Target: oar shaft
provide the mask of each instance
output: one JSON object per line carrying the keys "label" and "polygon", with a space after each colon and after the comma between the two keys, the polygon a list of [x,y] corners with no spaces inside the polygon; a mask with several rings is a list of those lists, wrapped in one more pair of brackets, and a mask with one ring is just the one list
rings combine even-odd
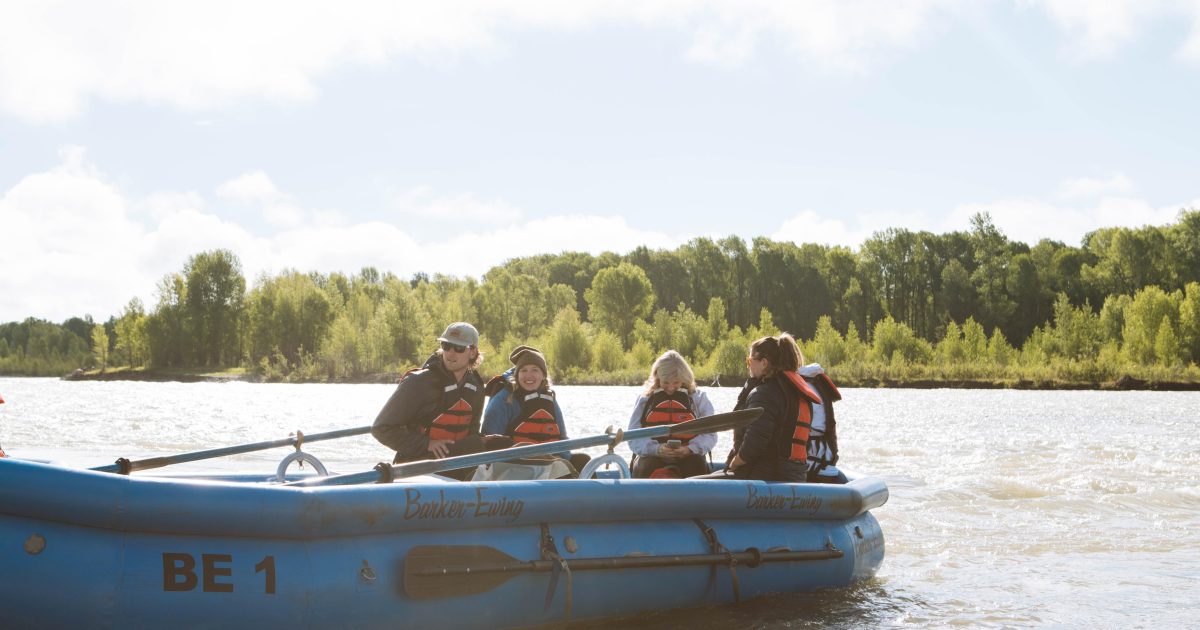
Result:
{"label": "oar shaft", "polygon": [[471,467],[500,461],[562,453],[575,449],[597,446],[615,446],[618,440],[661,437],[676,434],[706,433],[722,430],[748,423],[761,413],[761,409],[754,408],[697,419],[683,423],[640,428],[618,434],[606,434],[514,447],[506,449],[440,459],[423,460],[391,466],[381,465],[370,471],[341,475],[320,477],[293,482],[287,485],[311,486],[348,485],[367,483],[386,482],[394,478],[410,477]]}
{"label": "oar shaft", "polygon": [[[187,453],[171,456],[157,457],[134,461],[121,459],[115,464],[91,468],[95,471],[125,473],[162,467],[170,465],[289,446],[294,446],[300,438],[293,436],[287,438]],[[370,433],[371,426],[367,426],[319,433],[303,435],[303,443],[322,441]]]}
{"label": "oar shaft", "polygon": [[[594,570],[652,568],[719,564],[723,565],[736,564],[752,566],[765,562],[791,562],[843,558],[844,552],[836,548],[816,550],[760,552],[756,551],[683,555],[641,556],[626,556],[595,558],[567,559],[570,570]],[[536,560],[522,562],[500,563],[483,563],[466,566],[442,567],[418,569],[410,573],[415,576],[424,577],[497,573],[544,572],[552,570],[558,563],[553,560]]]}
{"label": "oar shaft", "polygon": [[[616,439],[615,435],[600,435],[582,438],[507,448],[500,451],[489,451],[450,458],[424,460],[391,466],[391,478],[397,478],[416,476],[476,466],[497,461],[555,454],[569,451],[574,449],[613,444]],[[288,485],[320,486],[329,485],[350,485],[383,481],[389,477],[387,472],[376,469],[364,472],[317,478],[294,482]],[[655,437],[668,434],[666,427],[653,427],[644,430],[654,430],[655,434],[634,435],[637,431],[625,433],[624,437]]]}

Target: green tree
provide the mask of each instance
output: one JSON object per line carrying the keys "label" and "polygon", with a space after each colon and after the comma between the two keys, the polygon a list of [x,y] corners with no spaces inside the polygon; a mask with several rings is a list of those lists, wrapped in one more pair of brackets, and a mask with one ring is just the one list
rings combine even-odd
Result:
{"label": "green tree", "polygon": [[1095,357],[1102,342],[1100,319],[1088,306],[1074,307],[1065,293],[1060,293],[1053,307],[1053,328],[1048,325],[1049,335],[1054,341],[1057,354],[1073,360],[1082,360]]}
{"label": "green tree", "polygon": [[706,332],[709,345],[709,351],[723,337],[729,328],[726,311],[725,303],[720,297],[712,297],[708,304],[706,322]]}
{"label": "green tree", "polygon": [[846,359],[846,352],[845,341],[841,334],[834,328],[831,318],[826,315],[818,319],[816,330],[811,343],[807,344],[809,351],[809,360],[817,362],[827,367],[843,363]]}
{"label": "green tree", "polygon": [[990,361],[996,365],[1005,366],[1011,363],[1016,356],[1016,351],[1008,342],[999,328],[994,328],[992,334],[988,340],[987,351],[987,355]]}
{"label": "green tree", "polygon": [[1180,210],[1178,222],[1166,229],[1167,250],[1166,254],[1172,280],[1172,287],[1183,287],[1190,283],[1200,282],[1200,209]]}
{"label": "green tree", "polygon": [[1179,363],[1182,349],[1169,317],[1164,316],[1156,332],[1154,344],[1154,355],[1159,363],[1166,366],[1173,366]]}
{"label": "green tree", "polygon": [[212,366],[235,364],[240,358],[239,323],[242,317],[245,292],[245,280],[242,275],[240,262],[230,250],[214,250],[193,255],[185,265],[183,273],[188,286],[183,304],[187,327],[195,358],[199,365]]}
{"label": "green tree", "polygon": [[979,299],[979,318],[986,327],[1004,327],[1007,336],[1020,341],[1025,336],[1015,335],[1010,326],[1012,317],[1018,306],[1008,292],[1008,281],[1011,252],[1009,241],[992,222],[991,216],[987,213],[980,213],[971,218],[971,238],[973,245],[976,268],[971,277]]}
{"label": "green tree", "polygon": [[975,321],[973,317],[968,317],[962,326],[962,339],[964,358],[969,361],[984,361],[987,357],[987,337],[982,325]]}
{"label": "green tree", "polygon": [[157,289],[158,300],[154,311],[148,318],[146,330],[149,344],[151,365],[158,368],[169,367],[179,367],[185,365],[188,349],[183,306],[187,291],[185,278],[179,274],[169,274],[160,280]]}
{"label": "green tree", "polygon": [[708,365],[716,376],[727,378],[736,378],[747,374],[746,359],[748,352],[748,343],[737,334],[735,329],[730,335],[720,340],[714,349]]}
{"label": "green tree", "polygon": [[937,345],[936,349],[938,357],[943,363],[950,364],[957,364],[962,362],[965,357],[965,351],[962,339],[962,332],[960,328],[954,321],[950,321],[947,325],[945,333],[942,340]]}
{"label": "green tree", "polygon": [[1184,288],[1184,295],[1179,308],[1179,332],[1182,355],[1185,361],[1196,363],[1200,362],[1200,282],[1189,282]]}
{"label": "green tree", "polygon": [[643,269],[628,263],[622,263],[616,266],[603,269],[597,273],[590,288],[585,293],[592,321],[604,329],[614,333],[621,339],[623,345],[627,347],[631,340],[631,336],[636,320],[648,317],[655,302],[653,288]]}
{"label": "green tree", "polygon": [[109,338],[105,328],[102,324],[95,324],[92,330],[92,345],[93,353],[102,373],[106,371],[108,362],[109,352]]}
{"label": "green tree", "polygon": [[1128,295],[1112,295],[1105,298],[1099,315],[1100,323],[1100,333],[1104,342],[1120,342],[1125,324],[1125,314],[1128,307],[1132,302],[1132,298]]}
{"label": "green tree", "polygon": [[871,350],[871,346],[861,339],[857,327],[854,322],[850,322],[847,327],[844,344],[846,357],[847,362],[856,362],[861,363],[868,360]]}
{"label": "green tree", "polygon": [[941,273],[941,284],[942,290],[941,301],[952,321],[963,321],[975,311],[975,289],[971,281],[970,274],[959,260],[950,260]]}
{"label": "green tree", "polygon": [[286,270],[277,276],[261,278],[246,300],[247,330],[250,363],[257,366],[263,358],[280,353],[291,368],[300,365],[302,352],[314,353],[318,351],[334,317],[334,305],[328,292],[322,289],[312,276],[292,270]]}
{"label": "green tree", "polygon": [[609,331],[599,331],[594,336],[591,355],[592,359],[591,369],[597,372],[612,372],[620,369],[624,362],[624,353],[619,339]]}
{"label": "green tree", "polygon": [[141,299],[134,297],[126,306],[116,324],[116,349],[131,368],[143,366],[148,358],[147,320]]}
{"label": "green tree", "polygon": [[591,342],[577,312],[569,305],[559,312],[549,332],[548,346],[546,350],[547,358],[555,370],[585,370],[591,362]]}
{"label": "green tree", "polygon": [[1136,293],[1125,311],[1125,323],[1122,331],[1123,349],[1133,362],[1145,365],[1154,363],[1156,338],[1164,318],[1173,326],[1178,319],[1179,307],[1182,297],[1180,292],[1169,294],[1156,286],[1148,286]]}
{"label": "green tree", "polygon": [[873,347],[872,351],[875,357],[883,361],[894,363],[898,361],[909,364],[917,364],[928,363],[933,354],[932,348],[929,343],[915,336],[911,329],[903,323],[898,323],[889,316],[876,323],[873,335]]}
{"label": "green tree", "polygon": [[1120,227],[1099,229],[1084,236],[1084,247],[1096,257],[1095,265],[1085,265],[1080,269],[1084,281],[1091,286],[1091,290],[1100,295],[1121,294],[1131,294],[1148,285],[1168,286],[1167,239],[1162,229],[1148,226],[1138,229]]}

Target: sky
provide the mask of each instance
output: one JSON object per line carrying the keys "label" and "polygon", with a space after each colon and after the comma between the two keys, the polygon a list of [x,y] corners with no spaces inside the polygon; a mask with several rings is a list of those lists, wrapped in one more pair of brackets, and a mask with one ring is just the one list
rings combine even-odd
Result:
{"label": "sky", "polygon": [[478,276],[507,259],[541,253],[673,248],[697,237],[755,237],[856,247],[880,229],[966,231],[972,215],[985,211],[1008,237],[1033,244],[1046,237],[1074,245],[1096,227],[1166,225],[1200,200],[1200,0],[591,1],[180,1],[72,2],[0,0],[0,322],[90,315],[103,322],[136,297],[152,309],[158,282],[199,252],[223,248],[237,255],[248,282],[286,270],[354,273],[368,266],[406,278],[417,272]]}

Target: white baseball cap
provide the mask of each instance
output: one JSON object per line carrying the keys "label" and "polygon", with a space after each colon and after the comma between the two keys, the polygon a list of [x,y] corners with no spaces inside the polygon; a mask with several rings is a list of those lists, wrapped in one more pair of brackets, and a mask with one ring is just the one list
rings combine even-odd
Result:
{"label": "white baseball cap", "polygon": [[449,325],[438,339],[438,341],[451,343],[462,346],[478,346],[479,334],[476,328],[468,322],[456,322]]}

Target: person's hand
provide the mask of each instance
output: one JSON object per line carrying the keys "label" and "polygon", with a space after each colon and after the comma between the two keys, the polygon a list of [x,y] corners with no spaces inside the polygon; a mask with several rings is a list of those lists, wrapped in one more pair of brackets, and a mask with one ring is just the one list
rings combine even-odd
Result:
{"label": "person's hand", "polygon": [[681,459],[689,455],[691,451],[686,445],[672,446],[664,443],[660,445],[658,456],[670,461]]}
{"label": "person's hand", "polygon": [[433,458],[445,458],[448,454],[450,445],[454,443],[454,440],[442,439],[430,439],[426,450],[435,457]]}
{"label": "person's hand", "polygon": [[727,467],[731,472],[734,471],[747,463],[739,456],[735,456],[732,460]]}

